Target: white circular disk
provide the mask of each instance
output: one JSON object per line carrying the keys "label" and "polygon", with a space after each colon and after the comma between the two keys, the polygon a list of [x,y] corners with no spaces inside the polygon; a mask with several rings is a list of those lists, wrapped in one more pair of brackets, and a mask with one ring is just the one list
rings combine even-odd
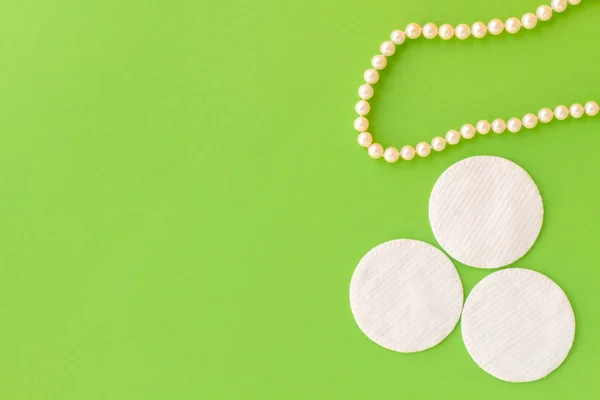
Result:
{"label": "white circular disk", "polygon": [[426,243],[414,240],[401,239],[387,242],[375,247],[362,258],[353,275],[350,287],[350,303],[355,320],[362,331],[374,342],[386,348],[403,353],[417,352],[433,347],[442,341],[454,328],[460,316],[463,303],[463,288],[457,272],[449,258],[436,248]]}
{"label": "white circular disk", "polygon": [[495,377],[508,382],[527,382],[541,379],[557,368],[565,359],[573,343],[575,330],[575,317],[568,298],[559,286],[546,276],[531,270],[511,268],[490,274],[476,285],[466,300],[462,318],[462,334],[465,345],[473,360],[484,370]]}
{"label": "white circular disk", "polygon": [[502,158],[489,156],[478,156],[465,159],[454,164],[442,174],[436,183],[431,194],[429,208],[430,223],[437,241],[450,256],[467,265],[480,268],[498,268],[511,264],[527,253],[536,241],[542,226],[544,212],[542,198],[536,185],[527,172],[513,162]]}

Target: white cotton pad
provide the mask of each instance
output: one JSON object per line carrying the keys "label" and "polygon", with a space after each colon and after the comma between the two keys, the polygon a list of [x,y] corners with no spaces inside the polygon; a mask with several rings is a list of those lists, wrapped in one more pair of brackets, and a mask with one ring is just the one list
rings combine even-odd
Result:
{"label": "white cotton pad", "polygon": [[541,379],[557,368],[565,359],[573,343],[575,330],[575,320],[573,310],[567,297],[560,287],[546,276],[531,270],[512,268],[493,273],[477,284],[466,300],[462,318],[462,334],[465,345],[473,360],[484,370],[495,377],[508,382],[527,382]]}
{"label": "white cotton pad", "polygon": [[449,258],[436,248],[426,243],[414,240],[401,239],[384,243],[371,250],[362,258],[353,275],[350,287],[350,304],[355,320],[362,331],[373,341],[381,346],[398,352],[407,353],[422,351],[437,345],[453,330],[460,316],[463,302],[463,289],[458,273]]}
{"label": "white cotton pad", "polygon": [[527,172],[513,162],[502,158],[489,156],[479,156],[465,159],[453,165],[442,174],[434,186],[430,199],[429,210],[430,223],[437,241],[450,256],[467,265],[480,268],[498,268],[511,264],[527,253],[535,242],[541,230],[544,212],[542,198],[536,185]]}

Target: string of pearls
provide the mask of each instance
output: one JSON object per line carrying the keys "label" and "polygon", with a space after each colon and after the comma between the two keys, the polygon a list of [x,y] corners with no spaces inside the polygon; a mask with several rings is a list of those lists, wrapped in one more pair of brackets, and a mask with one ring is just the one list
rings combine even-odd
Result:
{"label": "string of pearls", "polygon": [[366,70],[364,74],[365,83],[359,87],[358,94],[361,99],[354,108],[359,116],[354,122],[354,128],[359,132],[358,139],[359,145],[368,149],[368,155],[375,159],[383,157],[387,162],[394,163],[400,159],[411,160],[416,156],[427,157],[433,150],[439,152],[445,149],[447,145],[457,145],[461,139],[471,139],[478,133],[484,136],[491,131],[500,134],[506,131],[519,132],[522,128],[533,129],[539,122],[548,123],[554,119],[563,120],[570,116],[574,118],[581,118],[584,114],[595,116],[599,111],[598,102],[590,101],[583,105],[577,103],[570,106],[560,105],[553,110],[544,107],[536,114],[530,113],[521,118],[510,118],[507,122],[499,118],[492,121],[482,120],[473,125],[465,124],[458,130],[449,130],[444,137],[438,136],[432,139],[431,143],[421,142],[414,147],[409,145],[403,147],[399,150],[394,147],[383,148],[381,144],[373,142],[372,134],[368,132],[369,122],[365,116],[371,111],[369,101],[374,95],[373,85],[379,81],[379,71],[387,67],[387,58],[394,54],[397,46],[403,44],[406,39],[416,39],[422,36],[430,40],[438,36],[445,41],[455,37],[462,41],[471,36],[482,39],[488,32],[493,35],[498,35],[505,31],[512,34],[517,33],[521,28],[534,29],[539,21],[548,21],[555,12],[561,13],[566,10],[568,5],[578,5],[582,0],[552,0],[550,6],[544,5],[538,7],[535,14],[527,13],[520,19],[513,17],[509,18],[504,22],[499,19],[492,19],[487,25],[482,22],[476,22],[470,26],[461,23],[455,27],[445,23],[438,28],[434,23],[427,23],[422,27],[416,23],[408,24],[404,31],[398,30],[392,32],[390,41],[384,42],[380,48],[381,54],[373,57],[371,63],[373,68]]}

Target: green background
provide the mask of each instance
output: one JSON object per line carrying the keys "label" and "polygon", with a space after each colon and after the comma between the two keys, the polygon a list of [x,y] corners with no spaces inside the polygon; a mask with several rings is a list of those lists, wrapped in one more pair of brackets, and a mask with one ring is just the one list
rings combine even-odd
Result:
{"label": "green background", "polygon": [[[357,142],[352,122],[363,71],[389,33],[413,21],[457,24],[533,12],[541,0],[418,0],[193,1],[189,0],[20,1],[0,5],[0,397],[4,399],[408,399],[473,398],[504,399],[599,398],[600,316],[598,254],[600,117],[551,123],[526,133],[480,136],[427,159],[393,165],[371,160]],[[386,350],[369,341],[356,326],[348,305],[348,285],[356,264],[369,249],[389,239],[414,238],[436,244],[427,219],[428,197],[435,180],[446,168],[465,157],[484,154],[507,157],[524,167],[538,184],[547,208],[544,229],[532,251],[514,265],[539,271],[558,282],[571,299],[578,323],[575,344],[565,364],[546,379],[530,384],[510,384],[494,379],[476,366],[464,348],[458,328],[436,348],[408,356]],[[385,145],[415,144],[477,119],[520,116],[545,106],[600,100],[600,1],[586,1],[533,30],[479,40],[419,41],[400,48],[381,77],[370,118],[374,135]],[[476,270],[456,263],[467,292],[490,271]]]}

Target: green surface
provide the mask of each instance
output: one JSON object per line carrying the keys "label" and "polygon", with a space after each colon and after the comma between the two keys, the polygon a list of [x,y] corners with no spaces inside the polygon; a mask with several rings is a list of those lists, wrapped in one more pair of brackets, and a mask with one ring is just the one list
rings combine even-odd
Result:
{"label": "green surface", "polygon": [[[0,14],[0,399],[456,399],[460,398],[513,399],[592,399],[600,397],[600,316],[598,255],[600,174],[600,117],[552,123],[530,132],[478,138],[426,159],[394,166],[370,159],[356,144],[352,125],[357,88],[373,54],[392,31],[413,21],[457,24],[533,12],[540,0],[482,1],[478,0],[274,1],[23,1],[3,2]],[[546,205],[545,227],[532,252],[514,265],[543,272],[561,285],[573,303],[578,325],[575,345],[565,364],[546,379],[530,384],[507,384],[488,375],[471,362],[457,328],[438,348],[406,356],[386,350],[369,341],[355,325],[348,304],[348,284],[357,261],[374,245],[396,238],[413,238],[435,243],[427,218],[428,197],[435,180],[451,163],[482,153],[506,157],[523,166],[538,183]],[[600,1],[587,0],[532,31],[462,42],[420,41],[399,49],[382,77],[371,118],[374,133],[385,145],[415,143],[482,118],[521,116],[542,107],[600,99]],[[467,292],[489,272],[456,264]]]}

